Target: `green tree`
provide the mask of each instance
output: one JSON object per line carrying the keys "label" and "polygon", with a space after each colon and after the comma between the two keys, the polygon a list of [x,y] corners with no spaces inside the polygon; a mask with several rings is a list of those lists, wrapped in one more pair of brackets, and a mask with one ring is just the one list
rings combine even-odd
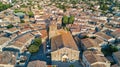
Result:
{"label": "green tree", "polygon": [[31,53],[35,53],[39,51],[39,47],[33,44],[29,46],[28,51]]}
{"label": "green tree", "polygon": [[104,54],[106,56],[112,55],[113,52],[117,52],[118,50],[118,48],[116,46],[112,45],[107,45],[106,48],[102,48],[102,50],[101,50]]}
{"label": "green tree", "polygon": [[40,6],[38,6],[39,11],[41,9],[43,8]]}
{"label": "green tree", "polygon": [[22,8],[26,8],[27,6],[24,4],[21,5]]}
{"label": "green tree", "polygon": [[14,12],[15,13],[21,12],[25,13],[26,12],[19,9],[15,9]]}
{"label": "green tree", "polygon": [[9,30],[9,28],[13,28],[14,26],[11,24],[10,23],[7,27]]}
{"label": "green tree", "polygon": [[25,21],[24,20],[20,20],[21,23],[25,23]]}
{"label": "green tree", "polygon": [[1,1],[0,3],[0,11],[2,11],[7,9],[11,7],[13,6],[10,4],[3,4]]}
{"label": "green tree", "polygon": [[31,53],[35,53],[39,51],[39,47],[40,47],[42,42],[41,38],[35,38],[32,44],[28,47],[28,51]]}
{"label": "green tree", "polygon": [[66,10],[66,6],[64,5],[58,4],[57,7],[61,9],[65,12]]}
{"label": "green tree", "polygon": [[34,17],[34,15],[32,11],[28,12],[29,17]]}
{"label": "green tree", "polygon": [[75,67],[72,63],[69,67]]}
{"label": "green tree", "polygon": [[74,20],[74,16],[70,16],[69,19],[69,24],[73,24]]}
{"label": "green tree", "polygon": [[104,4],[104,3],[100,5],[100,9],[104,11],[108,10],[109,6],[108,8],[107,4]]}
{"label": "green tree", "polygon": [[63,25],[66,26],[64,25],[68,24],[68,17],[67,16],[63,16],[62,21]]}
{"label": "green tree", "polygon": [[119,49],[115,46],[110,45],[109,47],[110,47],[111,52],[117,52],[118,50]]}
{"label": "green tree", "polygon": [[42,41],[42,39],[40,38],[35,38],[33,44],[39,46],[41,45]]}

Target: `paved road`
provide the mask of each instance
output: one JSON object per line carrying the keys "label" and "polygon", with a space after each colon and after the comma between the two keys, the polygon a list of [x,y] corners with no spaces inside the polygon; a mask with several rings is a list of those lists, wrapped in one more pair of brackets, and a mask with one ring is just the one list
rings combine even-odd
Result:
{"label": "paved road", "polygon": [[47,58],[46,54],[44,52],[44,46],[42,46],[44,45],[40,46],[40,48],[38,52],[34,54],[32,54],[29,60],[30,61],[39,60],[48,62],[46,63],[49,64],[51,63],[51,60]]}

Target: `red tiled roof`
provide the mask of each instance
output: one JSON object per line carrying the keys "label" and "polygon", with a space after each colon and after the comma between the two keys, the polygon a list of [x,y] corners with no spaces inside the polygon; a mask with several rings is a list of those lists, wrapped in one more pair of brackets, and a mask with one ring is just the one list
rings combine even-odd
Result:
{"label": "red tiled roof", "polygon": [[101,55],[96,55],[98,54],[91,52],[93,51],[85,51],[84,54],[88,62],[91,64],[98,62],[104,62],[105,63],[109,61],[105,58],[105,57]]}
{"label": "red tiled roof", "polygon": [[65,47],[70,48],[76,50],[78,50],[78,48],[71,34],[70,33],[70,32],[62,30],[59,30],[56,32],[60,34],[52,38],[51,39],[51,44],[52,48],[51,46],[52,50],[53,51],[54,51],[60,48]]}
{"label": "red tiled roof", "polygon": [[47,67],[46,62],[37,60],[35,61],[33,61],[29,62],[27,67]]}
{"label": "red tiled roof", "polygon": [[99,47],[100,48],[98,44],[93,40],[89,38],[85,38],[87,39],[82,39],[81,41],[86,48],[97,47]]}

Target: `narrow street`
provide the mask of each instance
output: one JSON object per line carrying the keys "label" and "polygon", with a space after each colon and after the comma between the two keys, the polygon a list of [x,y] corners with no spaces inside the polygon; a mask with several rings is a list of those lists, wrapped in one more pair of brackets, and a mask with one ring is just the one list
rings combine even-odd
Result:
{"label": "narrow street", "polygon": [[51,59],[49,57],[48,59],[44,51],[44,47],[45,46],[41,45],[39,51],[36,53],[32,54],[29,60],[30,61],[38,60],[42,61],[46,61],[48,65],[49,64],[51,63]]}

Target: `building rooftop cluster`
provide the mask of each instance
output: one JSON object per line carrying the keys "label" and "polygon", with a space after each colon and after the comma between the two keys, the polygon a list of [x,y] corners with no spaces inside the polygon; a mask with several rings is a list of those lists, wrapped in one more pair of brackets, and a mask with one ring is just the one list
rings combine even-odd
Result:
{"label": "building rooftop cluster", "polygon": [[[108,1],[104,1],[109,4],[107,4],[97,1],[82,1],[75,2],[78,0],[71,2],[73,0],[60,1],[54,0],[42,0],[44,1],[36,0],[33,1],[29,0],[14,0],[16,1],[10,0],[0,0],[0,3],[6,4],[10,4],[13,6],[0,12],[0,67],[50,67],[54,66],[59,67],[73,67],[71,66],[80,67],[119,67],[120,65],[120,56],[119,58],[120,50],[120,12],[118,6],[116,5],[120,3],[115,0],[113,0],[113,6],[109,5],[112,4],[112,3]],[[38,50],[34,53],[29,52],[31,51],[35,52],[35,49]],[[41,41],[36,40],[38,38],[42,39],[41,40]],[[110,9],[106,10],[107,6],[109,8],[110,6]],[[41,42],[40,46],[38,48],[38,46],[40,42]],[[99,3],[103,3],[104,4],[99,4]],[[113,61],[109,60],[112,59]]]}

